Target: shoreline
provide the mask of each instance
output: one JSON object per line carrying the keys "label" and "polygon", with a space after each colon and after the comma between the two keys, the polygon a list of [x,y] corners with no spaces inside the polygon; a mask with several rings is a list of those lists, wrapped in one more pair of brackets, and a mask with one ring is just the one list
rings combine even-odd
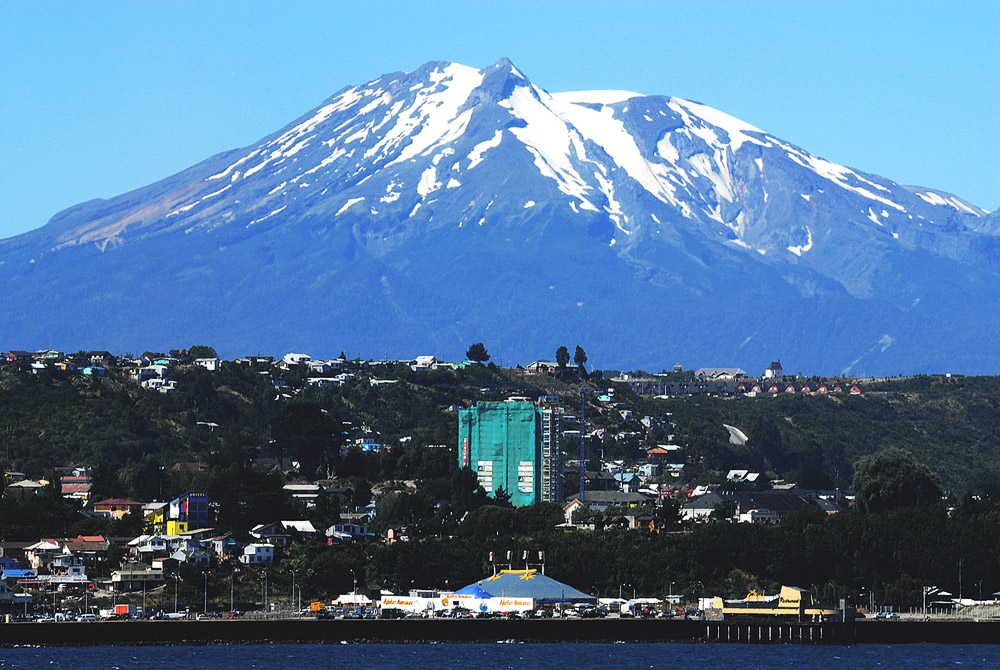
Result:
{"label": "shoreline", "polygon": [[641,620],[555,620],[527,621],[469,620],[416,620],[295,620],[69,622],[0,624],[0,647],[24,646],[161,645],[187,644],[351,643],[356,642],[406,643],[539,642],[634,642],[638,643],[679,642],[830,645],[939,643],[962,644],[995,644],[1000,642],[1000,622],[908,621],[803,624],[767,621],[729,621],[725,622]]}

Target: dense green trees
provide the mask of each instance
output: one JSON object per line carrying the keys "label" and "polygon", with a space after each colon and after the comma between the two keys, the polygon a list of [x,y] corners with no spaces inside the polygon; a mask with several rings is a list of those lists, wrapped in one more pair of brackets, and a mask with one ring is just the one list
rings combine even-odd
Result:
{"label": "dense green trees", "polygon": [[466,352],[466,359],[475,362],[482,364],[487,362],[490,358],[490,356],[485,346],[481,341],[470,345]]}
{"label": "dense green trees", "polygon": [[560,346],[557,350],[555,356],[557,365],[561,368],[565,368],[568,363],[570,359],[570,355],[568,349],[564,346]]}
{"label": "dense green trees", "polygon": [[856,464],[853,484],[859,509],[872,512],[881,512],[909,506],[941,506],[942,494],[939,477],[907,451],[897,448],[890,448],[862,458]]}
{"label": "dense green trees", "polygon": [[216,358],[219,356],[213,347],[204,345],[195,345],[190,347],[188,351],[189,355],[192,359],[199,359]]}
{"label": "dense green trees", "polygon": [[286,405],[272,422],[273,445],[278,457],[289,457],[298,461],[300,472],[306,477],[329,476],[334,472],[340,458],[340,446],[343,442],[342,435],[342,427],[316,404],[307,402],[297,402]]}

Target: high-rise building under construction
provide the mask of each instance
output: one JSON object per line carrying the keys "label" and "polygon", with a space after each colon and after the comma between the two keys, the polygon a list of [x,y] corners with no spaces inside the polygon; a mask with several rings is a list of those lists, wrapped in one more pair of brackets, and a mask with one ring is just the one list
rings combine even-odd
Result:
{"label": "high-rise building under construction", "polygon": [[562,479],[562,408],[543,406],[528,402],[479,402],[475,406],[459,411],[459,462],[462,467],[469,467],[476,473],[480,484],[491,496],[502,487],[510,496],[513,505],[527,505],[537,501],[563,502]]}

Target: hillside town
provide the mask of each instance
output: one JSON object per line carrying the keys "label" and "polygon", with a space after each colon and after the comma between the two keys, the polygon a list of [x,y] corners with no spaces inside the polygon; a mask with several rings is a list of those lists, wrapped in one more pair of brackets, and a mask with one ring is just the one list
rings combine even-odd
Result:
{"label": "hillside town", "polygon": [[[688,537],[700,527],[779,526],[787,518],[833,517],[855,507],[855,493],[840,476],[779,464],[790,457],[760,438],[775,426],[715,425],[729,460],[704,452],[688,427],[684,404],[702,398],[767,404],[797,397],[883,401],[894,397],[885,380],[803,379],[786,375],[778,359],[755,378],[738,368],[673,369],[656,374],[585,370],[586,354],[579,346],[572,366],[564,346],[555,358],[506,369],[493,365],[482,344],[470,346],[468,359],[453,363],[429,355],[378,361],[289,353],[279,358],[258,354],[224,362],[211,347],[117,356],[108,352],[6,351],[0,371],[24,384],[75,385],[81,392],[101,394],[113,387],[123,398],[136,391],[173,402],[198,386],[207,398],[222,375],[242,375],[246,387],[219,386],[234,398],[257,388],[270,412],[269,440],[245,453],[245,472],[272,487],[263,501],[220,499],[213,477],[231,464],[219,460],[220,435],[237,436],[236,426],[202,412],[195,401],[184,419],[191,434],[211,447],[200,460],[162,460],[131,475],[156,478],[126,486],[120,469],[111,480],[105,460],[45,463],[46,478],[13,468],[11,427],[4,441],[3,498],[22,514],[43,503],[95,533],[23,535],[31,525],[6,519],[0,532],[0,615],[48,620],[137,617],[294,616],[501,616],[655,616],[700,615],[715,594],[689,568],[671,575],[668,588],[622,574],[613,582],[564,584],[545,574],[548,545],[523,530],[476,543],[477,562],[460,575],[435,575],[416,568],[381,570],[362,563],[382,551],[405,551],[408,545],[459,543],[498,522],[489,515],[503,514],[512,529],[527,522],[538,536],[596,538],[620,544],[625,534],[657,538]],[[439,405],[441,432],[404,431],[388,409],[360,420],[335,420],[332,399],[350,399],[349,393],[386,394],[431,388],[433,379],[452,387],[463,378],[461,399]],[[991,597],[968,598],[934,587],[932,608],[949,611],[993,601]],[[455,490],[423,502],[435,469],[450,479]],[[396,457],[413,463],[395,465],[394,478],[368,478]],[[873,614],[892,611],[891,603],[878,609],[872,589],[858,595]],[[312,574],[321,562],[336,571],[319,578]],[[128,488],[153,493],[149,498],[129,497]]]}

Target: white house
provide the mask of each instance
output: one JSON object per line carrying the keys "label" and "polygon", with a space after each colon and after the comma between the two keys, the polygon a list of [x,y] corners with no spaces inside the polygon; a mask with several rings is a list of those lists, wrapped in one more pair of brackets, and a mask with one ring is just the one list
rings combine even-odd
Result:
{"label": "white house", "polygon": [[244,547],[243,553],[239,558],[240,562],[244,564],[251,565],[268,564],[273,563],[275,552],[275,546],[269,543],[253,543]]}
{"label": "white house", "polygon": [[417,356],[411,366],[414,371],[426,370],[429,369],[437,363],[436,357],[432,355],[425,355],[423,356]]}
{"label": "white house", "polygon": [[312,360],[310,355],[298,353],[288,353],[283,356],[282,363],[286,366],[297,366],[306,364]]}
{"label": "white house", "polygon": [[218,371],[221,366],[221,360],[216,357],[214,358],[200,358],[194,360],[194,364],[202,367],[210,371]]}

